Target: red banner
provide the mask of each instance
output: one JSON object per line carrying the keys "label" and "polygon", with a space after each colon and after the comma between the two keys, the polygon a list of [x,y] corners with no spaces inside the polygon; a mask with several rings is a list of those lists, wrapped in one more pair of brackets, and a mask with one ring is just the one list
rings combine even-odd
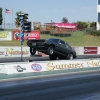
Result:
{"label": "red banner", "polygon": [[84,54],[97,54],[98,50],[98,48],[96,47],[84,47]]}
{"label": "red banner", "polygon": [[[33,30],[29,33],[24,33],[24,40],[36,39],[36,40],[40,39],[40,31],[36,30]],[[20,30],[15,30],[11,33],[13,33],[13,40],[19,40],[20,36]]]}

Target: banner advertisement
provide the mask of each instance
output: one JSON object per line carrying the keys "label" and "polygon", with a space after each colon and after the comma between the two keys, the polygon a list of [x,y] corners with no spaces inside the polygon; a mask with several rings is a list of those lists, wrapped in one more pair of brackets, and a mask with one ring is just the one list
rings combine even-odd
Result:
{"label": "banner advertisement", "polygon": [[29,47],[23,47],[23,51],[21,52],[21,48],[22,47],[9,47],[5,46],[7,47],[0,47],[0,58],[5,57],[20,57],[21,55],[22,52],[23,55],[23,57],[29,57],[30,56]]}
{"label": "banner advertisement", "polygon": [[0,41],[11,41],[12,39],[12,32],[8,31],[1,31],[0,34]]}
{"label": "banner advertisement", "polygon": [[[10,74],[21,73],[36,72],[50,71],[57,70],[73,69],[82,68],[98,67],[100,67],[100,59],[98,60],[91,60],[77,61],[78,60],[70,61],[70,60],[66,62],[65,60],[60,61],[62,62],[56,61],[47,61],[33,62],[29,62],[31,63],[27,62],[21,63],[9,64],[11,63],[6,64],[1,68],[0,73],[3,73],[1,72],[5,73]],[[4,71],[5,68],[5,72]]]}
{"label": "banner advertisement", "polygon": [[54,26],[62,28],[66,28],[71,29],[75,31],[77,29],[77,25],[74,23],[52,23],[52,26]]}
{"label": "banner advertisement", "polygon": [[84,54],[97,54],[98,52],[98,47],[84,47]]}
{"label": "banner advertisement", "polygon": [[[9,63],[5,65],[1,68],[0,73],[12,74],[19,73],[19,74],[22,73],[35,72],[40,72],[47,71],[45,66],[44,65],[46,64],[41,63],[43,64],[39,63],[33,63],[35,62],[31,63],[23,63],[13,64],[9,64]],[[4,70],[5,70],[5,71],[4,72]]]}
{"label": "banner advertisement", "polygon": [[[40,31],[36,30],[33,30],[29,33],[24,33],[24,40],[36,39],[36,40],[40,39]],[[19,40],[20,36],[20,30],[15,30],[12,32],[13,36],[13,40]]]}

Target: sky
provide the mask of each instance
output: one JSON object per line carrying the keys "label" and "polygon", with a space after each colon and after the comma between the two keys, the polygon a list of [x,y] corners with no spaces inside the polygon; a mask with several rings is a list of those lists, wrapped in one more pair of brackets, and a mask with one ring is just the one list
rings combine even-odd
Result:
{"label": "sky", "polygon": [[[3,9],[3,18],[5,14],[5,23],[10,23],[14,22],[16,16],[16,12],[23,11],[21,12],[28,13],[29,15],[29,19],[27,20],[34,22],[34,21],[41,22],[43,24],[49,22],[51,22],[51,20],[54,22],[61,22],[63,17],[66,17],[67,18],[69,22],[84,21],[96,21],[97,19],[97,0],[0,0],[0,7],[4,8]],[[10,10],[11,12],[10,14],[6,14],[5,12],[5,8]]]}

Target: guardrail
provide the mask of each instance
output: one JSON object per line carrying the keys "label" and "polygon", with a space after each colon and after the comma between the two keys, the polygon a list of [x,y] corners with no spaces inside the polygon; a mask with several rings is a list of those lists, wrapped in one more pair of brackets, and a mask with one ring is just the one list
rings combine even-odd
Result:
{"label": "guardrail", "polygon": [[0,100],[33,100],[64,100],[73,99],[77,97],[77,98],[90,93],[98,92],[100,89],[100,70],[98,71],[81,72],[77,73],[63,74],[58,75],[46,76],[34,77],[34,76],[28,79],[19,79],[10,80],[5,82],[5,81],[0,82]]}

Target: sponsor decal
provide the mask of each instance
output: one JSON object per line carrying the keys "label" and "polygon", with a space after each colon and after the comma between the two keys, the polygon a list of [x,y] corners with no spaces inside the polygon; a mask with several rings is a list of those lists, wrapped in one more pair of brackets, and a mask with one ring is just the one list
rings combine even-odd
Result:
{"label": "sponsor decal", "polygon": [[97,54],[98,50],[98,48],[96,47],[84,47],[84,54]]}
{"label": "sponsor decal", "polygon": [[0,41],[4,41],[7,40],[11,41],[12,39],[12,32],[8,31],[0,31]]}
{"label": "sponsor decal", "polygon": [[10,33],[8,32],[0,32],[0,38],[7,38],[7,35]]}
{"label": "sponsor decal", "polygon": [[87,66],[90,67],[100,67],[100,61],[87,61]]}
{"label": "sponsor decal", "polygon": [[[24,40],[28,40],[27,39],[29,40],[32,39],[36,39],[36,40],[40,39],[40,31],[36,30],[32,30],[32,31],[28,33],[24,33]],[[15,40],[19,40],[20,38],[20,30],[14,30],[13,33],[13,39]]]}
{"label": "sponsor decal", "polygon": [[65,63],[62,64],[58,63],[60,64],[55,64],[51,62],[50,62],[46,64],[47,68],[47,70],[62,69],[66,69],[75,68],[83,68],[84,67],[83,64],[85,63],[77,63],[73,64],[71,63],[65,64],[67,63],[63,64]]}
{"label": "sponsor decal", "polygon": [[63,64],[59,63],[58,64],[56,63],[50,62],[46,64],[47,68],[45,69],[49,70],[53,70],[57,69],[55,70],[66,69],[70,69],[75,68],[73,69],[78,68],[84,68],[89,67],[87,68],[92,67],[100,67],[100,61],[96,61],[90,60],[91,61],[87,61],[76,63],[72,64],[74,63],[61,63]]}
{"label": "sponsor decal", "polygon": [[42,70],[42,68],[40,64],[35,64],[37,63],[33,64],[32,63],[31,67],[34,71],[38,72]]}
{"label": "sponsor decal", "polygon": [[28,55],[29,53],[30,52],[26,49],[25,48],[22,52],[18,49],[19,50],[14,50],[14,48],[4,48],[4,50],[0,50],[0,55],[8,56],[11,55],[9,56],[17,55],[21,55],[21,53],[24,55]]}
{"label": "sponsor decal", "polygon": [[19,72],[22,72],[27,69],[24,67],[20,67],[22,66],[18,65],[13,67]]}

